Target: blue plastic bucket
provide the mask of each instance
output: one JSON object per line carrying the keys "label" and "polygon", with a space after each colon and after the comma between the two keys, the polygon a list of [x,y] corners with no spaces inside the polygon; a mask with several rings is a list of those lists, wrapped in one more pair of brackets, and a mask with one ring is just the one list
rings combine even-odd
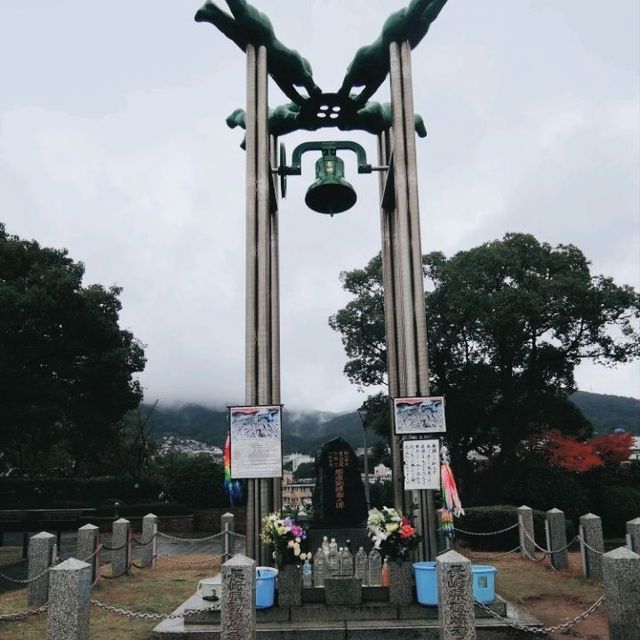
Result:
{"label": "blue plastic bucket", "polygon": [[433,561],[424,561],[413,563],[413,567],[416,587],[417,599],[420,604],[429,605],[438,605],[438,590],[436,570],[436,563]]}
{"label": "blue plastic bucket", "polygon": [[488,565],[472,565],[472,577],[473,593],[475,600],[485,604],[490,604],[494,602],[495,598],[495,577],[496,571],[495,567]]}
{"label": "blue plastic bucket", "polygon": [[256,567],[256,609],[274,607],[275,596],[276,578],[278,574],[278,570],[270,567]]}

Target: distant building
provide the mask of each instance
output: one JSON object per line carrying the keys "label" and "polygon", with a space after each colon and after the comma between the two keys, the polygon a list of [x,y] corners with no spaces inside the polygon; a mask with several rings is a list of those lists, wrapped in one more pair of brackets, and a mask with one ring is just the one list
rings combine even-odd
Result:
{"label": "distant building", "polygon": [[315,479],[302,479],[294,481],[292,471],[283,471],[282,486],[282,500],[283,506],[307,506],[311,504],[312,500],[313,490],[315,486]]}
{"label": "distant building", "polygon": [[380,482],[391,481],[392,477],[392,469],[381,463],[375,466],[373,470],[372,478],[370,478],[370,482]]}
{"label": "distant building", "polygon": [[300,464],[314,462],[315,458],[309,455],[304,454],[300,453],[291,453],[283,457],[283,461],[286,465],[286,463],[291,462],[292,466],[292,471],[296,471]]}
{"label": "distant building", "polygon": [[640,437],[634,435],[633,439],[633,443],[629,460],[640,461]]}

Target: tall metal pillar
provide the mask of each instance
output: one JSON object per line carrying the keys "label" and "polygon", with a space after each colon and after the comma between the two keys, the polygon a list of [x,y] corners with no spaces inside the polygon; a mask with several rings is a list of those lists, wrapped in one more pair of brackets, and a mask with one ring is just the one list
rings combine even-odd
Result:
{"label": "tall metal pillar", "polygon": [[[280,404],[279,341],[279,309],[277,208],[270,197],[273,189],[270,167],[271,143],[268,131],[268,86],[266,49],[263,45],[257,48],[249,44],[246,49],[247,59],[246,158],[246,347],[245,372],[245,404],[250,405]],[[275,482],[269,478],[248,480],[247,515],[247,555],[264,565],[269,561],[267,547],[260,544],[259,535],[262,518],[272,510],[277,502],[274,489]]]}
{"label": "tall metal pillar", "polygon": [[[423,396],[429,393],[427,342],[419,211],[410,46],[408,42],[390,44],[390,74],[392,109],[392,135],[384,134],[378,142],[381,163],[393,158],[393,175],[387,176],[387,182],[393,179],[393,197],[382,204],[382,249],[385,298],[385,315],[390,395],[394,397]],[[400,439],[392,433],[391,442],[392,448],[394,500],[396,508],[405,510],[411,505],[418,516],[417,527],[423,539],[419,555],[423,558],[433,558],[437,552],[436,537],[437,521],[431,491],[403,492],[403,472]]]}

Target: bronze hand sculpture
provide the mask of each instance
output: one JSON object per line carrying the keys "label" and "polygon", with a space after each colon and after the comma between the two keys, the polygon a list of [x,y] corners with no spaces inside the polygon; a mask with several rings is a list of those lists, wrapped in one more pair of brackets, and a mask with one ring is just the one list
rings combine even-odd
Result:
{"label": "bronze hand sculpture", "polygon": [[412,0],[408,6],[390,15],[384,23],[381,34],[374,42],[359,49],[349,67],[341,88],[338,93],[343,96],[349,96],[354,87],[364,87],[356,100],[359,105],[364,105],[377,90],[384,81],[389,71],[390,62],[389,57],[389,47],[392,42],[400,43],[408,41],[412,49],[423,39],[432,23],[441,11],[447,0]]}
{"label": "bronze hand sculpture", "polygon": [[320,94],[321,90],[313,81],[311,64],[296,51],[289,48],[278,40],[268,17],[244,0],[226,0],[232,15],[225,12],[211,1],[207,1],[194,16],[197,22],[210,22],[245,52],[248,43],[265,47],[267,51],[268,71],[278,86],[294,102],[300,104],[306,99],[294,87],[304,87],[310,96]]}

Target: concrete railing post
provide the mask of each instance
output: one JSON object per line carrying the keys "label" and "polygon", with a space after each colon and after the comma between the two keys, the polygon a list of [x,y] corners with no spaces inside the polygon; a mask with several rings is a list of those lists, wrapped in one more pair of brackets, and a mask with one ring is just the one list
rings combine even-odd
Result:
{"label": "concrete railing post", "polygon": [[226,513],[221,516],[221,531],[224,533],[223,538],[223,549],[222,555],[224,561],[235,555],[235,538],[234,534],[235,520],[234,515],[230,513]]}
{"label": "concrete railing post", "polygon": [[[53,564],[54,560],[54,549],[56,536],[46,532],[42,532],[31,537],[28,548],[28,579],[31,579],[43,572]],[[49,574],[45,573],[42,577],[28,584],[28,605],[40,606],[46,603],[48,598],[49,580]]]}
{"label": "concrete railing post", "polygon": [[550,560],[554,568],[559,569],[568,569],[568,551],[565,547],[567,546],[566,527],[565,514],[560,509],[555,508],[546,512],[546,517],[547,549],[551,551]]}
{"label": "concrete railing post", "polygon": [[90,524],[86,524],[78,529],[77,540],[77,555],[80,560],[88,563],[91,567],[91,579],[93,584],[99,575],[100,559],[100,552],[96,552],[100,542],[99,527]]}
{"label": "concrete railing post", "polygon": [[604,581],[610,640],[632,640],[640,637],[640,556],[625,547],[620,547],[602,555],[602,572]]}
{"label": "concrete railing post", "polygon": [[129,521],[123,518],[121,518],[113,522],[112,528],[111,551],[112,576],[117,577],[128,573],[129,569],[130,557],[129,551],[130,547],[130,539],[131,525]]}
{"label": "concrete railing post", "polygon": [[75,558],[71,558],[51,569],[47,630],[47,640],[89,640],[90,596],[92,581],[92,566]]}
{"label": "concrete railing post", "polygon": [[602,577],[601,557],[604,552],[604,543],[601,518],[598,516],[590,513],[580,517],[579,525],[582,562],[583,566],[583,575],[588,578],[595,578]]}
{"label": "concrete railing post", "polygon": [[474,617],[474,603],[472,587],[472,578],[471,561],[455,551],[449,551],[436,558],[439,599],[438,597],[438,615],[440,631],[439,640],[475,640],[476,636]]}
{"label": "concrete railing post", "polygon": [[533,511],[530,507],[523,505],[517,509],[519,526],[519,537],[522,557],[528,559],[533,559],[535,554],[535,546],[533,542],[534,538],[534,528]]}
{"label": "concrete railing post", "polygon": [[256,640],[256,615],[255,600],[256,578],[256,562],[241,554],[237,554],[222,565],[221,640]]}
{"label": "concrete railing post", "polygon": [[151,567],[155,566],[156,546],[156,540],[158,528],[158,517],[154,514],[150,513],[142,518],[142,526],[141,541],[143,544],[141,547],[141,566],[146,567]]}
{"label": "concrete railing post", "polygon": [[640,555],[640,517],[626,522],[626,535],[627,547],[632,551]]}

